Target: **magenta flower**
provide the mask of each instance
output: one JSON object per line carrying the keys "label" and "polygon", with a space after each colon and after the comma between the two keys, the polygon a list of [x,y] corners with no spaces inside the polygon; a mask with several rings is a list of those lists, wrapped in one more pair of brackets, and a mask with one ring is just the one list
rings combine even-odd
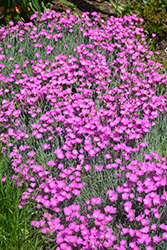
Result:
{"label": "magenta flower", "polygon": [[45,200],[42,202],[45,207],[48,208],[50,207],[51,203],[49,200]]}
{"label": "magenta flower", "polygon": [[88,164],[87,163],[84,167],[86,171],[89,171],[91,168],[92,167]]}
{"label": "magenta flower", "polygon": [[14,24],[14,22],[13,21],[9,21],[9,23],[12,27]]}
{"label": "magenta flower", "polygon": [[161,239],[160,237],[156,235],[157,236],[153,236],[153,242],[158,243],[160,243]]}
{"label": "magenta flower", "polygon": [[43,227],[42,229],[42,233],[46,234],[49,230],[49,228]]}
{"label": "magenta flower", "polygon": [[93,169],[100,171],[104,170],[103,169],[103,166],[101,165],[97,166],[99,165],[95,165],[95,168]]}
{"label": "magenta flower", "polygon": [[142,219],[141,222],[142,225],[145,226],[143,225],[148,225],[149,223],[150,222],[146,219]]}
{"label": "magenta flower", "polygon": [[162,236],[163,239],[167,239],[167,233],[165,231]]}
{"label": "magenta flower", "polygon": [[132,206],[132,202],[127,201],[127,202],[124,203],[124,209],[127,213],[128,212],[131,210]]}
{"label": "magenta flower", "polygon": [[152,230],[156,230],[157,229],[157,225],[156,224],[152,224],[151,229]]}
{"label": "magenta flower", "polygon": [[8,47],[6,48],[11,48],[13,46],[10,44],[6,46]]}
{"label": "magenta flower", "polygon": [[93,207],[91,205],[88,205],[87,210],[89,210]]}
{"label": "magenta flower", "polygon": [[153,250],[155,249],[151,246],[146,246],[146,250]]}
{"label": "magenta flower", "polygon": [[129,198],[129,194],[127,193],[123,193],[122,195],[122,199],[125,200],[127,200]]}
{"label": "magenta flower", "polygon": [[56,161],[48,161],[47,164],[51,166],[55,166],[56,165]]}
{"label": "magenta flower", "polygon": [[23,52],[23,49],[19,49],[18,52],[21,53]]}
{"label": "magenta flower", "polygon": [[7,60],[12,61],[15,59],[12,57],[11,57]]}
{"label": "magenta flower", "polygon": [[42,147],[43,147],[43,151],[44,150],[50,149],[50,144],[46,143],[44,143]]}
{"label": "magenta flower", "polygon": [[40,54],[39,53],[35,53],[36,58],[37,57],[40,57]]}
{"label": "magenta flower", "polygon": [[72,212],[70,208],[66,207],[65,206],[64,211],[65,215],[70,215]]}
{"label": "magenta flower", "polygon": [[4,177],[0,180],[3,182],[6,182],[6,177]]}
{"label": "magenta flower", "polygon": [[108,195],[110,200],[113,202],[117,200],[118,199],[118,195],[116,194],[115,194],[114,190],[108,190],[106,194],[106,197]]}
{"label": "magenta flower", "polygon": [[38,133],[34,136],[38,139],[39,139],[43,137],[44,136],[40,133]]}
{"label": "magenta flower", "polygon": [[112,213],[112,214],[116,213],[116,209],[117,210],[115,207],[111,206],[106,206],[104,209],[105,212],[108,213]]}
{"label": "magenta flower", "polygon": [[35,152],[33,151],[31,151],[26,154],[30,157],[33,157],[35,154]]}
{"label": "magenta flower", "polygon": [[27,147],[24,145],[22,145],[18,148],[23,151],[26,150]]}
{"label": "magenta flower", "polygon": [[[54,152],[57,156],[58,159],[63,159],[64,157],[63,151],[59,148],[57,148]],[[71,154],[70,151],[69,153]],[[68,153],[67,151],[66,153]]]}

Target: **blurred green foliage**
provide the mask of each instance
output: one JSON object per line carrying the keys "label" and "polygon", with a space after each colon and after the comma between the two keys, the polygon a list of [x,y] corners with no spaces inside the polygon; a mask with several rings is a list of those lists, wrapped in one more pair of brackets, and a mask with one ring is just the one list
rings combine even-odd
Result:
{"label": "blurred green foliage", "polygon": [[41,16],[41,12],[45,12],[48,9],[50,9],[51,1],[52,0],[0,0],[0,15],[1,23],[6,24],[10,21],[14,21],[15,25],[18,21],[21,21],[26,22],[30,20],[30,16],[36,12],[38,11],[39,17]]}
{"label": "blurred green foliage", "polygon": [[126,8],[125,6],[123,13],[122,11],[122,16],[126,15],[128,16],[134,14],[134,13],[139,17],[144,19],[144,23],[139,24],[139,26],[143,28],[147,36],[151,37],[151,34],[154,33],[160,37],[165,37],[167,34],[167,4],[166,4],[161,0],[144,0],[140,1],[136,0],[127,0],[126,3]]}

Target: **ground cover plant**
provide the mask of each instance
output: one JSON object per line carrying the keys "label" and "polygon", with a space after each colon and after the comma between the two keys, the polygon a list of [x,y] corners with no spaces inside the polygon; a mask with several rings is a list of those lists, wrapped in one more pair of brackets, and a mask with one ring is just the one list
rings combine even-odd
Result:
{"label": "ground cover plant", "polygon": [[34,210],[31,226],[42,231],[45,249],[80,249],[84,250],[93,249],[167,249],[167,215],[166,204],[167,194],[166,175],[167,161],[164,147],[167,138],[165,129],[167,104],[166,99],[167,95],[166,90],[167,76],[158,71],[163,66],[151,60],[152,52],[148,50],[142,28],[136,28],[136,24],[143,20],[134,15],[122,18],[111,17],[100,31],[97,25],[99,16],[95,13],[90,14],[95,17],[92,23],[88,17],[89,12],[84,13],[83,19],[79,19],[71,14],[68,9],[68,19],[61,17],[61,13],[46,11],[39,21],[37,13],[33,14],[29,23],[19,22],[15,26],[13,22],[9,23],[10,27],[0,29],[0,57],[1,61],[0,82],[0,120],[2,124],[0,138],[2,145],[1,149],[9,174],[0,178],[4,185],[11,178],[10,182],[15,184],[22,192],[19,209],[30,208]]}

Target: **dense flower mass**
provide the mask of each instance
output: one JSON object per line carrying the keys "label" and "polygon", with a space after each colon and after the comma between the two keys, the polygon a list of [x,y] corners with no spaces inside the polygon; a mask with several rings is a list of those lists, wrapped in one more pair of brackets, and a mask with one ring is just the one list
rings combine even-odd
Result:
{"label": "dense flower mass", "polygon": [[[165,244],[167,237],[166,205],[167,195],[167,159],[154,152],[149,152],[149,142],[145,141],[146,136],[154,126],[159,116],[165,116],[167,108],[167,93],[160,91],[167,83],[167,76],[159,72],[160,65],[150,59],[154,52],[149,52],[145,42],[145,37],[141,28],[137,28],[136,24],[141,20],[135,15],[122,18],[111,17],[101,30],[97,26],[99,15],[92,24],[86,11],[82,19],[77,19],[67,11],[68,19],[63,18],[60,13],[52,11],[46,11],[38,21],[37,13],[31,16],[31,22],[25,24],[19,21],[16,26],[12,25],[7,30],[4,26],[0,30],[1,48],[0,93],[2,101],[0,111],[0,121],[4,126],[0,139],[3,143],[2,153],[7,154],[12,161],[12,168],[15,172],[12,178],[16,185],[21,186],[26,183],[26,188],[19,206],[21,208],[31,200],[39,212],[40,220],[32,220],[31,225],[41,229],[41,233],[49,235],[49,245],[57,250],[65,249],[72,250],[77,248],[82,250],[95,249],[145,249],[149,250],[156,249],[157,244]],[[140,157],[144,148],[145,154]]]}

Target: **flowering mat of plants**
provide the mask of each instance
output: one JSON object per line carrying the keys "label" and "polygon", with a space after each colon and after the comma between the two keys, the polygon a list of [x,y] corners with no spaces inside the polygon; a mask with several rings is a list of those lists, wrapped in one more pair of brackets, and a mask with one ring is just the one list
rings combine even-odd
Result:
{"label": "flowering mat of plants", "polygon": [[[93,11],[94,21],[89,23],[88,12],[83,13],[83,19],[74,16],[67,10],[68,18],[61,17],[61,13],[57,13],[53,10],[45,12],[39,21],[36,13],[32,15],[29,23],[22,23],[20,20],[16,26],[12,21],[9,28],[1,27],[0,32],[0,69],[0,95],[1,100],[0,115],[0,121],[2,125],[0,139],[3,144],[1,152],[13,171],[12,180],[16,185],[25,187],[19,207],[28,206],[30,201],[34,204],[34,210],[38,211],[38,217],[30,222],[33,227],[41,228],[41,232],[48,236],[48,241],[53,248],[57,250],[65,249],[69,250],[110,249],[144,249],[148,250],[159,249],[167,249],[167,160],[161,147],[166,137],[166,127],[167,95],[166,90],[167,76],[161,73],[162,65],[150,60],[154,52],[148,51],[142,29],[135,26],[143,20],[134,15],[122,18],[111,17],[100,29],[96,26],[100,16]],[[6,182],[6,175],[0,180]]]}

